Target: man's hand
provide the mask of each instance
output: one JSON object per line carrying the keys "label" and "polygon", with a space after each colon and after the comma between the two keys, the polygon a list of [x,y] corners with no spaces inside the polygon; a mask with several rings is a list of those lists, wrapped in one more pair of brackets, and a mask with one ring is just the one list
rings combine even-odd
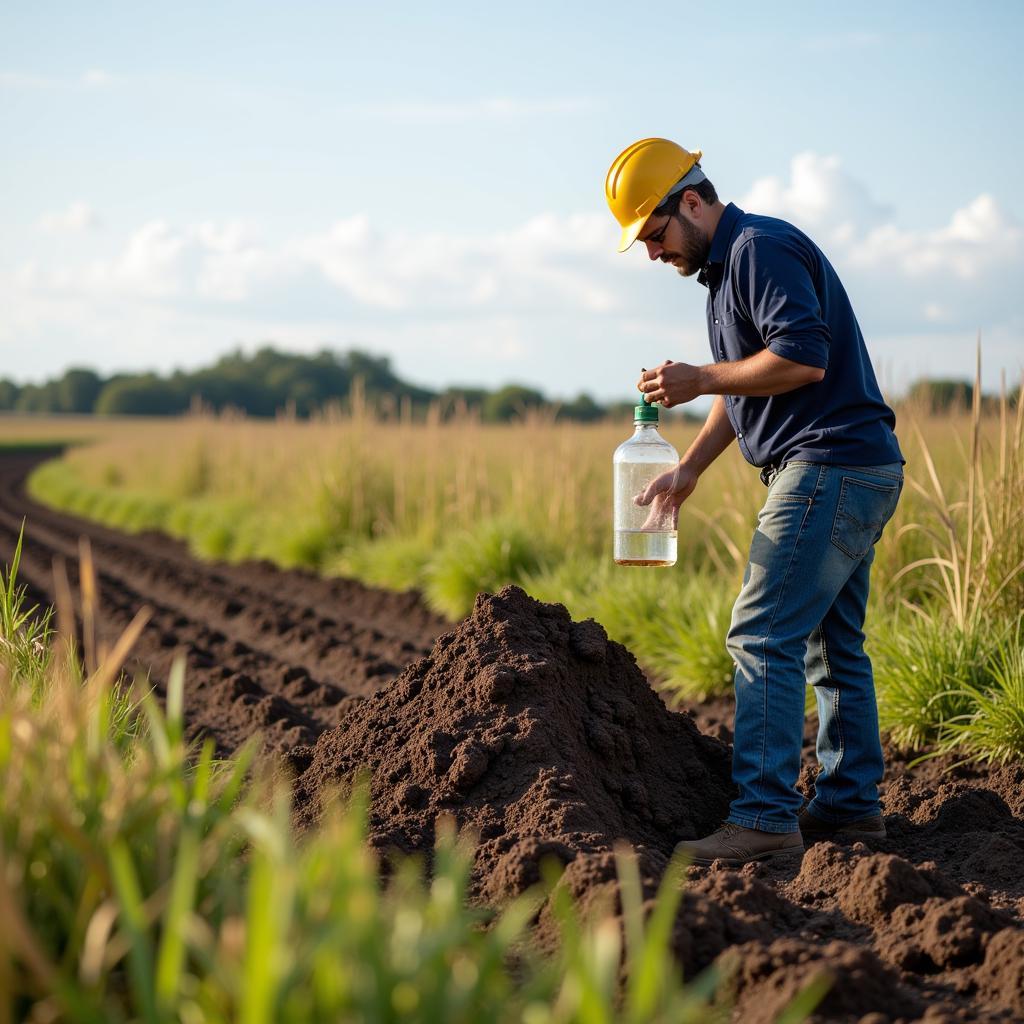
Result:
{"label": "man's hand", "polygon": [[644,370],[637,385],[648,404],[660,403],[664,409],[689,402],[704,393],[701,387],[703,367],[668,360],[651,370]]}
{"label": "man's hand", "polygon": [[645,530],[677,530],[679,508],[695,489],[699,475],[691,469],[681,464],[674,469],[661,474],[653,479],[640,494],[634,497],[634,504],[641,506],[651,505],[651,511],[640,529]]}

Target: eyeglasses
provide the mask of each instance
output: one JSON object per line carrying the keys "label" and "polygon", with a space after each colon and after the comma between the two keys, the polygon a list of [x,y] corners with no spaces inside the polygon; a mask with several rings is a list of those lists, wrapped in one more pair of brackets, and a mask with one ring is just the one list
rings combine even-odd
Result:
{"label": "eyeglasses", "polygon": [[668,226],[676,216],[678,214],[674,212],[668,215],[668,219],[664,225],[656,232],[639,240],[643,242],[652,242],[660,245],[664,239]]}

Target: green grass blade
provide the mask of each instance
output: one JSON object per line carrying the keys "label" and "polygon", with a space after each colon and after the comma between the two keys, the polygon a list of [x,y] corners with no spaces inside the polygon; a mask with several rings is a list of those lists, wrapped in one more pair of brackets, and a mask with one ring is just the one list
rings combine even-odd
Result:
{"label": "green grass blade", "polygon": [[198,825],[193,816],[185,823],[176,852],[169,900],[163,916],[161,938],[157,956],[155,985],[157,1003],[165,1015],[173,1011],[180,990],[185,959],[187,916],[192,912],[199,866],[200,839]]}
{"label": "green grass blade", "polygon": [[121,912],[121,917],[129,942],[128,958],[129,962],[129,974],[143,1020],[151,1024],[158,1023],[157,1003],[153,986],[153,954],[144,911],[142,896],[126,840],[118,838],[112,843],[109,855],[111,876]]}

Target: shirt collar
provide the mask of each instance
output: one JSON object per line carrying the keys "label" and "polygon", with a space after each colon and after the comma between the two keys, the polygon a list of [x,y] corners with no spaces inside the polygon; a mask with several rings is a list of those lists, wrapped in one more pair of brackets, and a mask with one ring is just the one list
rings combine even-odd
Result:
{"label": "shirt collar", "polygon": [[707,262],[698,274],[698,282],[707,287],[710,283],[716,285],[720,281],[726,256],[738,221],[744,211],[730,201],[721,216],[712,239],[710,254]]}

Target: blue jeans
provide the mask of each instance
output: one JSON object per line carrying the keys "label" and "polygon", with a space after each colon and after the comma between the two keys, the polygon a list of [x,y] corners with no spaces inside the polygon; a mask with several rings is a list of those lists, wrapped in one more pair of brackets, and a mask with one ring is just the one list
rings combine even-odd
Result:
{"label": "blue jeans", "polygon": [[727,820],[745,827],[778,833],[798,831],[797,814],[803,801],[795,786],[800,768],[806,684],[814,685],[819,717],[817,752],[820,768],[810,812],[831,824],[880,813],[877,787],[884,769],[871,663],[863,647],[863,627],[874,546],[895,509],[903,484],[902,466],[852,467],[793,462],[761,474],[770,487],[752,542],[743,585],[734,608],[727,644],[735,663],[736,703],[733,778],[739,792]]}

